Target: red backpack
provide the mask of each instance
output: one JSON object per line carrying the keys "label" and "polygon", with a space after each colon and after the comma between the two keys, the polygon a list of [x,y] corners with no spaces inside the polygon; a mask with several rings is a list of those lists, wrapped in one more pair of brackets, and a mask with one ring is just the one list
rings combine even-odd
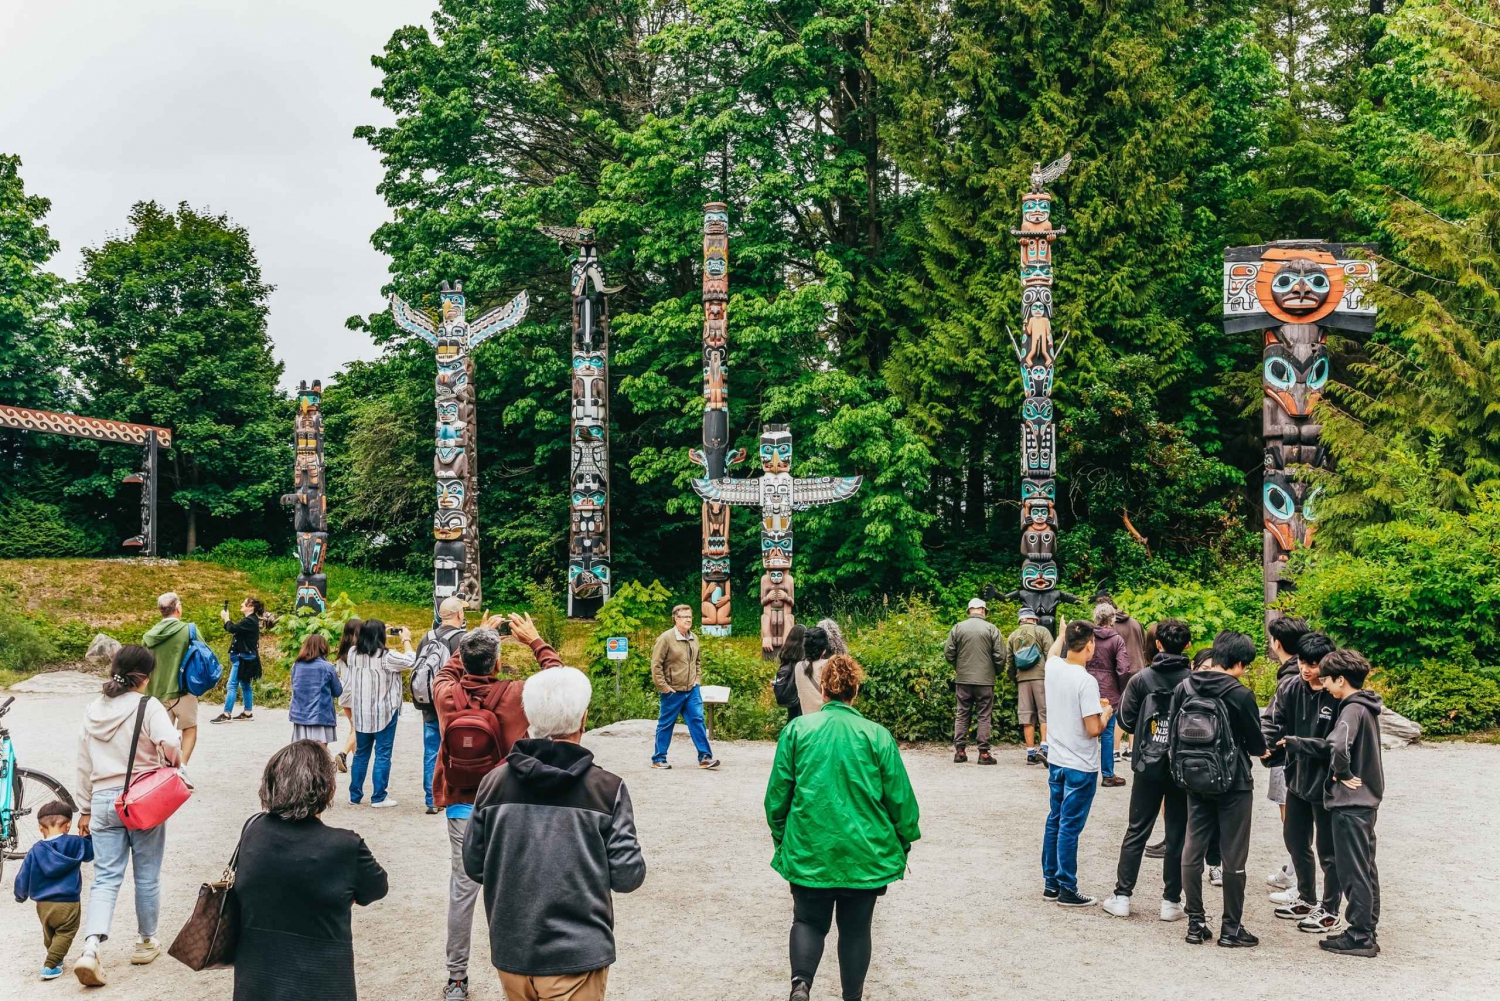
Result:
{"label": "red backpack", "polygon": [[461,685],[457,686],[454,695],[457,711],[448,721],[443,733],[439,754],[448,785],[453,789],[469,792],[476,790],[486,775],[503,762],[502,739],[499,722],[494,709],[485,704],[492,698],[497,708],[506,686],[502,683],[492,686],[491,694],[477,704],[470,700],[469,694]]}

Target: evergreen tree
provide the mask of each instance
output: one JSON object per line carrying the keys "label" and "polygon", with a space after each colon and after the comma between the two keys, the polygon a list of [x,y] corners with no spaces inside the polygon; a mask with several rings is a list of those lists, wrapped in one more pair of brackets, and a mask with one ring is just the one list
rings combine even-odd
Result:
{"label": "evergreen tree", "polygon": [[[61,403],[66,360],[58,325],[59,304],[65,283],[44,267],[59,247],[42,220],[52,207],[48,198],[27,194],[20,173],[21,162],[18,156],[0,154],[0,402],[34,408],[53,409]],[[16,440],[7,432],[0,449],[9,447]]]}

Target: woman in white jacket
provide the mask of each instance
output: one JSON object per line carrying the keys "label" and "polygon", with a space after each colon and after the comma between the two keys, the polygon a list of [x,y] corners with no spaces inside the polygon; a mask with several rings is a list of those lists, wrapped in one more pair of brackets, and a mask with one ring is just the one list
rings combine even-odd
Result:
{"label": "woman in white jacket", "polygon": [[[180,763],[180,735],[163,704],[143,693],[155,665],[154,654],[143,646],[125,645],[116,654],[101,695],[87,707],[79,741],[76,799],[80,806],[79,834],[92,837],[95,851],[94,876],[84,923],[85,949],[75,965],[75,976],[86,986],[104,985],[106,977],[98,954],[99,944],[108,939],[116,901],[128,860],[133,868],[138,939],[131,956],[132,965],[150,964],[161,952],[155,936],[159,917],[159,874],[166,841],[165,823],[144,831],[126,829],[113,806],[123,787],[132,754],[135,775]],[[138,742],[132,743],[138,707],[143,699],[147,701]]]}

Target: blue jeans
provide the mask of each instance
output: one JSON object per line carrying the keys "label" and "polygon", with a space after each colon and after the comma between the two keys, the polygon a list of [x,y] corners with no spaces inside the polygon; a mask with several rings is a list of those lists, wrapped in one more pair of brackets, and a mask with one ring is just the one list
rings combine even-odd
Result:
{"label": "blue jeans", "polygon": [[154,936],[157,930],[160,910],[160,870],[165,851],[166,838],[165,823],[146,831],[129,830],[121,822],[113,805],[122,787],[95,789],[91,801],[91,832],[95,855],[93,881],[83,928],[83,937],[96,936],[103,940],[108,938],[118,895],[128,860],[133,870],[138,935],[145,937]]}
{"label": "blue jeans", "polygon": [[250,659],[238,654],[230,654],[231,669],[227,685],[224,711],[226,715],[232,713],[235,705],[237,689],[242,693],[242,700],[245,713],[253,712],[253,702],[252,683],[248,681],[242,683],[238,681],[239,666],[242,659]]}
{"label": "blue jeans", "polygon": [[386,799],[393,745],[400,714],[398,710],[384,729],[375,733],[356,732],[356,753],[350,767],[350,801],[354,804],[360,803],[363,797],[363,786],[373,747],[374,758],[372,803],[382,802]]}
{"label": "blue jeans", "polygon": [[1079,837],[1085,825],[1097,787],[1097,774],[1049,765],[1050,810],[1045,824],[1042,862],[1045,888],[1064,889],[1077,893],[1077,850]]}
{"label": "blue jeans", "polygon": [[664,693],[660,695],[660,712],[656,735],[653,762],[666,762],[675,723],[680,714],[685,720],[700,761],[711,759],[712,754],[708,739],[704,715],[704,707],[699,687],[695,685],[690,691]]}
{"label": "blue jeans", "polygon": [[1114,777],[1114,769],[1115,722],[1113,716],[1106,722],[1100,736],[1101,756],[1101,777]]}
{"label": "blue jeans", "polygon": [[424,756],[423,775],[423,785],[426,807],[434,808],[433,787],[433,777],[441,740],[440,724],[437,720],[424,720],[423,735]]}

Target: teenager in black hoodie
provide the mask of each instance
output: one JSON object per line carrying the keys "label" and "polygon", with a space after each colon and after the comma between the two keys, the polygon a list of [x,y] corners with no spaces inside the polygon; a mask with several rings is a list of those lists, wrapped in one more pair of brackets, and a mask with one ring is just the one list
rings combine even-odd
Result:
{"label": "teenager in black hoodie", "polygon": [[[1329,753],[1325,739],[1332,730],[1339,702],[1323,686],[1317,665],[1335,649],[1331,640],[1323,633],[1307,633],[1298,646],[1298,674],[1280,681],[1262,726],[1268,746],[1284,754],[1287,795],[1283,818],[1283,839],[1292,860],[1296,883],[1284,897],[1272,894],[1278,918],[1298,921],[1299,930],[1311,933],[1332,931],[1337,925],[1341,897],[1334,862],[1334,849],[1331,818],[1323,803],[1323,792],[1328,772]],[[1324,882],[1323,896],[1318,898],[1314,854],[1314,843]]]}
{"label": "teenager in black hoodie", "polygon": [[1168,757],[1170,710],[1174,691],[1190,674],[1190,662],[1183,653],[1192,637],[1188,626],[1179,620],[1169,619],[1156,624],[1154,643],[1157,651],[1151,664],[1131,677],[1122,696],[1118,720],[1122,731],[1135,736],[1131,765],[1134,773],[1127,830],[1120,849],[1115,892],[1102,906],[1112,916],[1129,917],[1130,903],[1144,852],[1159,813],[1165,810],[1166,845],[1163,869],[1164,890],[1159,914],[1162,921],[1174,921],[1186,916],[1181,900],[1181,857],[1186,828],[1186,804],[1184,793],[1171,779]]}
{"label": "teenager in black hoodie", "polygon": [[1325,690],[1340,701],[1337,718],[1327,741],[1330,757],[1330,772],[1324,784],[1324,802],[1332,817],[1335,865],[1345,900],[1348,931],[1319,942],[1324,950],[1341,954],[1374,958],[1380,951],[1376,936],[1380,905],[1374,824],[1385,791],[1379,721],[1383,705],[1380,696],[1363,688],[1371,666],[1356,650],[1337,650],[1324,657],[1319,667]]}
{"label": "teenager in black hoodie", "polygon": [[1198,945],[1209,938],[1202,893],[1203,864],[1216,829],[1223,865],[1223,910],[1218,945],[1228,948],[1254,947],[1259,939],[1241,926],[1251,821],[1253,781],[1249,758],[1268,754],[1260,727],[1259,708],[1252,692],[1238,680],[1257,653],[1253,639],[1244,634],[1224,630],[1214,638],[1213,666],[1189,675],[1175,690],[1171,710],[1172,726],[1177,727],[1183,702],[1194,695],[1220,701],[1226,708],[1234,751],[1234,770],[1228,791],[1215,795],[1201,795],[1187,790],[1187,827],[1181,867],[1189,926],[1185,941]]}
{"label": "teenager in black hoodie", "polygon": [[[1301,617],[1281,615],[1269,621],[1266,629],[1268,640],[1267,657],[1277,663],[1276,685],[1278,690],[1286,681],[1299,677],[1300,665],[1298,653],[1301,639],[1311,631],[1308,623]],[[1268,737],[1271,756],[1262,761],[1270,770],[1266,797],[1277,805],[1284,829],[1287,819],[1287,787],[1284,752]],[[1277,891],[1270,896],[1274,903],[1288,905],[1299,902],[1294,862],[1290,859],[1267,878],[1267,884]],[[1275,705],[1276,696],[1273,692],[1272,700],[1261,711],[1263,729]]]}

